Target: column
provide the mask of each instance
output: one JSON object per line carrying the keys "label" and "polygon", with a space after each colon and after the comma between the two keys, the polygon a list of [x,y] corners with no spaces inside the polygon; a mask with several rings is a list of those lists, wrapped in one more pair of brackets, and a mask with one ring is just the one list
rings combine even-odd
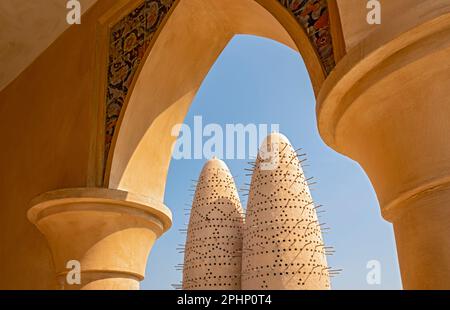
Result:
{"label": "column", "polygon": [[[109,290],[115,289],[126,290],[132,290],[139,289],[139,283],[144,277],[148,255],[156,239],[171,227],[171,211],[162,204],[149,198],[136,195],[123,191],[100,188],[79,188],[77,189],[64,189],[46,193],[33,200],[32,207],[28,213],[28,218],[45,235],[52,253],[56,274],[62,289]],[[74,269],[71,261],[79,262],[81,283],[77,284],[67,280],[68,276],[72,279]]]}
{"label": "column", "polygon": [[376,191],[383,217],[393,223],[404,289],[450,289],[450,61],[450,16],[446,15],[417,25],[385,25],[346,55],[324,84],[318,98],[317,116],[321,135],[327,144],[339,152],[357,161],[368,175]]}

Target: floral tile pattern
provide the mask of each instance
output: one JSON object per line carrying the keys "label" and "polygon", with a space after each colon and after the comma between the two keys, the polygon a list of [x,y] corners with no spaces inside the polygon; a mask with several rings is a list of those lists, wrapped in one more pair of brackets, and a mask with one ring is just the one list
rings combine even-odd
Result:
{"label": "floral tile pattern", "polygon": [[166,15],[174,3],[174,0],[144,0],[141,4],[115,25],[113,27],[110,32],[110,41],[108,67],[108,76],[106,100],[105,141],[105,162],[106,162],[118,119],[130,86],[136,71],[145,54],[147,48],[153,36]]}
{"label": "floral tile pattern", "polygon": [[[104,156],[106,163],[120,113],[136,71],[144,56],[151,40],[163,20],[176,0],[143,0],[141,4],[111,28],[110,40],[107,83]],[[305,29],[322,62],[327,75],[335,67],[331,35],[329,29],[329,18],[327,0],[277,0],[292,13],[301,26]]]}
{"label": "floral tile pattern", "polygon": [[328,75],[331,72],[335,66],[335,62],[332,43],[332,39],[330,31],[329,13],[328,10],[327,0],[277,0],[290,11],[305,30],[318,54],[325,70]]}

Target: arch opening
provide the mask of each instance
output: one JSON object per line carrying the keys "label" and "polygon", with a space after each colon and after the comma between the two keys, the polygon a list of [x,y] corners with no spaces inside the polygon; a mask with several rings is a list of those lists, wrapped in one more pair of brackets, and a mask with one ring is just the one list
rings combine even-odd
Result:
{"label": "arch opening", "polygon": [[325,71],[318,55],[314,49],[307,34],[292,14],[288,12],[280,2],[261,0],[247,0],[215,1],[194,0],[190,1],[179,1],[158,36],[141,67],[135,80],[118,122],[108,161],[106,165],[105,184],[110,188],[120,189],[148,196],[161,201],[164,197],[165,183],[175,137],[171,135],[173,126],[182,122],[196,93],[209,70],[233,36],[237,34],[249,34],[272,39],[299,51],[305,61],[313,87],[316,92],[325,78]]}
{"label": "arch opening", "polygon": [[[306,153],[305,171],[307,178],[314,177],[311,182],[318,181],[317,185],[312,185],[312,193],[315,204],[324,206],[319,214],[321,223],[326,223],[324,227],[331,227],[331,233],[325,235],[327,246],[336,246],[336,255],[329,257],[330,267],[345,269],[343,275],[333,279],[333,288],[372,288],[365,281],[366,257],[380,258],[389,274],[383,282],[383,288],[400,288],[391,226],[380,217],[373,189],[367,177],[358,165],[329,149],[320,138],[316,127],[314,97],[305,68],[297,52],[270,40],[252,36],[235,36],[226,47],[202,84],[183,122],[191,131],[191,156],[195,153],[197,137],[193,133],[197,127],[195,119],[201,115],[204,132],[212,125],[223,133],[223,157],[218,149],[217,157],[224,159],[234,177],[237,189],[248,188],[251,181],[250,172],[243,170],[253,168],[246,162],[254,160],[248,152],[254,142],[248,134],[245,139],[246,159],[237,158],[237,137],[235,141],[234,157],[227,155],[229,135],[226,129],[226,125],[264,125],[279,124],[281,132],[288,136],[295,148],[302,147],[301,153]],[[183,262],[183,253],[179,253],[186,236],[182,233],[187,227],[191,198],[199,174],[208,156],[208,144],[213,138],[205,134],[202,139],[204,150],[202,159],[171,157],[164,202],[173,210],[173,227],[156,244],[149,258],[147,277],[141,286],[145,289],[169,288],[180,280],[180,271],[173,268]],[[241,190],[240,195],[242,206],[246,207],[247,193]],[[352,246],[354,242],[360,244],[357,250]],[[375,240],[371,244],[364,240]],[[222,136],[215,131],[214,136]]]}

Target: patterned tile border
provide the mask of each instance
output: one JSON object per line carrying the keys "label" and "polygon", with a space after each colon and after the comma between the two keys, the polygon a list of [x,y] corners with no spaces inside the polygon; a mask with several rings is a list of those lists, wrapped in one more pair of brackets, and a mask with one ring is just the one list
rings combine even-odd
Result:
{"label": "patterned tile border", "polygon": [[310,40],[317,52],[323,65],[323,67],[327,75],[335,68],[335,62],[330,27],[329,14],[327,0],[277,0],[291,12],[299,23],[305,30]]}
{"label": "patterned tile border", "polygon": [[135,74],[145,54],[151,40],[166,15],[174,3],[174,0],[144,0],[139,6],[126,16],[111,29],[110,36],[106,101],[105,138],[105,144],[104,153],[106,162],[122,107]]}
{"label": "patterned tile border", "polygon": [[[118,120],[127,94],[136,72],[145,54],[150,42],[161,23],[176,0],[144,0],[141,4],[111,28],[110,36],[106,102],[105,137],[104,158],[106,163]],[[329,18],[327,0],[277,0],[292,13],[298,22],[305,30],[320,58],[328,75],[335,66],[331,35],[329,29]]]}

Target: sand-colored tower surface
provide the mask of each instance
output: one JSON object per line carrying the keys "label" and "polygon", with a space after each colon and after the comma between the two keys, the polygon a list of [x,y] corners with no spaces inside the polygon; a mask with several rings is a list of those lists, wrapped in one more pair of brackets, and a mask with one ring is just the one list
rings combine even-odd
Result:
{"label": "sand-colored tower surface", "polygon": [[330,289],[329,272],[326,259],[326,250],[322,237],[321,228],[306,179],[297,154],[286,137],[277,133],[268,136],[261,146],[271,152],[270,161],[265,154],[265,161],[261,156],[261,150],[254,166],[247,207],[243,241],[242,268],[242,289],[258,290],[263,289],[287,290]]}
{"label": "sand-colored tower surface", "polygon": [[225,163],[215,158],[208,161],[203,168],[198,180],[191,211],[185,248],[185,255],[183,269],[183,278],[182,287],[189,290],[198,289],[212,289],[237,290],[241,288],[241,265],[243,218],[243,211],[233,177]]}

